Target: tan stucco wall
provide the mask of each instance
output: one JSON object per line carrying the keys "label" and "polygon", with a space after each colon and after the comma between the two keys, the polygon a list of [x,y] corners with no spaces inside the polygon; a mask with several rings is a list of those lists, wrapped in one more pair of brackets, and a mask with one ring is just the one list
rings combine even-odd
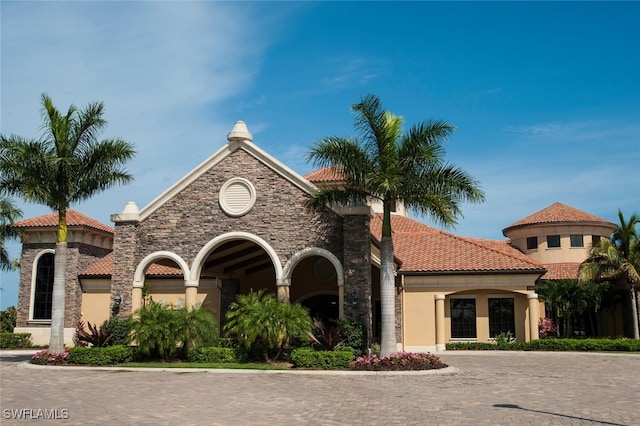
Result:
{"label": "tan stucco wall", "polygon": [[82,299],[81,310],[82,314],[81,318],[85,323],[89,322],[93,325],[99,325],[101,324],[110,317],[110,308],[111,296],[109,291],[88,291],[82,294]]}
{"label": "tan stucco wall", "polygon": [[[603,237],[607,237],[613,232],[612,228],[601,225],[562,224],[558,225],[550,225],[542,224],[540,225],[532,225],[512,230],[507,235],[511,240],[511,244],[533,258],[536,262],[543,263],[582,262],[588,257],[588,253],[592,245],[592,236],[595,235]],[[547,248],[547,235],[560,235],[561,243],[561,248]],[[570,235],[583,235],[584,248],[570,247]],[[538,248],[529,250],[527,249],[527,237],[538,237]]]}
{"label": "tan stucco wall", "polygon": [[472,297],[476,299],[476,321],[477,341],[489,341],[488,297],[514,296],[516,339],[520,341],[530,341],[528,294],[534,292],[526,288],[534,285],[537,275],[529,274],[490,275],[411,276],[410,276],[405,276],[403,295],[403,316],[404,350],[421,351],[434,351],[436,343],[436,332],[435,299],[436,295],[445,295],[445,343],[451,342],[450,298],[454,296],[461,297]]}

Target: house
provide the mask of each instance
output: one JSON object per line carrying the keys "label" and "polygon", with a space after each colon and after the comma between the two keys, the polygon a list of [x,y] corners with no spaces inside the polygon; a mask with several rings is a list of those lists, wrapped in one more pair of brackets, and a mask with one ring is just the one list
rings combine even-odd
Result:
{"label": "house", "polygon": [[[382,223],[378,206],[329,207],[322,213],[309,212],[304,203],[319,185],[336,184],[336,174],[326,168],[302,177],[257,146],[243,121],[236,123],[227,137],[227,144],[140,210],[135,202],[129,202],[121,213],[112,215],[113,228],[74,211],[68,211],[69,258],[66,295],[65,342],[70,343],[78,319],[98,324],[113,315],[126,316],[140,308],[146,296],[173,305],[203,306],[216,312],[219,322],[236,295],[260,289],[277,294],[278,300],[300,302],[321,318],[357,317],[364,323],[371,342],[379,336],[379,245]],[[553,205],[552,211],[565,210],[582,221],[564,220],[550,225],[535,218],[518,222],[505,229],[506,241],[467,238],[440,231],[409,218],[400,206],[392,217],[397,271],[396,333],[399,351],[442,351],[447,342],[459,340],[487,341],[504,331],[511,331],[520,342],[538,338],[538,318],[544,311],[533,288],[540,277],[555,270],[553,265],[580,262],[580,256],[562,244],[576,243],[582,235],[584,257],[592,236],[607,237],[615,225],[563,205]],[[31,332],[35,344],[49,343],[56,214],[18,221],[14,226],[23,230],[20,286],[16,332]],[[560,236],[560,250],[553,246],[556,234]],[[533,237],[539,242],[534,250]]]}

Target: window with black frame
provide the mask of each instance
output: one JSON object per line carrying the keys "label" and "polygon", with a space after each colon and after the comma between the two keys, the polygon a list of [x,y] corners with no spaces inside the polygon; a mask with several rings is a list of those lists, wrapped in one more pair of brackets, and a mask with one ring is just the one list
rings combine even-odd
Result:
{"label": "window with black frame", "polygon": [[515,338],[515,319],[514,298],[488,298],[489,314],[489,324],[490,338],[493,338],[500,334],[510,332]]}
{"label": "window with black frame", "polygon": [[456,339],[454,338],[468,339],[477,337],[476,326],[476,300],[472,298],[463,298],[461,299],[450,299],[451,317],[451,338]]}
{"label": "window with black frame", "polygon": [[33,305],[33,320],[51,320],[52,299],[54,275],[54,254],[50,253],[46,253],[38,259]]}

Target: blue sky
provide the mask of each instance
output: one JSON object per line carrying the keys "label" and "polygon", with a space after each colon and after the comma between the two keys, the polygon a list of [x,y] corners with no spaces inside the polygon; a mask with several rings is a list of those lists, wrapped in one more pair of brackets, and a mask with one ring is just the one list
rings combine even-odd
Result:
{"label": "blue sky", "polygon": [[[1,133],[36,138],[40,136],[40,93],[47,92],[61,110],[98,100],[105,102],[109,127],[102,137],[122,137],[135,144],[139,154],[129,165],[136,182],[107,191],[74,208],[105,223],[131,199],[142,207],[226,143],[226,134],[237,120],[246,121],[255,143],[302,175],[315,168],[304,159],[312,143],[322,136],[353,136],[353,117],[349,107],[367,93],[377,94],[387,109],[404,117],[408,126],[429,118],[445,119],[458,128],[446,144],[447,158],[479,180],[488,197],[484,204],[463,206],[464,217],[453,231],[461,235],[502,239],[502,228],[557,201],[616,222],[618,207],[627,215],[640,212],[640,54],[639,2],[350,2],[65,2],[1,1]],[[0,309],[17,303],[18,273],[1,273]],[[25,218],[50,212],[45,207],[21,204]],[[19,256],[19,245],[9,245],[12,255]]]}

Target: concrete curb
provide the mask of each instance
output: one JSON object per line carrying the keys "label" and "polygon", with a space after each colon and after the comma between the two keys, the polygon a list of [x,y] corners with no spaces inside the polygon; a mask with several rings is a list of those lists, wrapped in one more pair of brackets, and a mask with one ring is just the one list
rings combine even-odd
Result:
{"label": "concrete curb", "polygon": [[440,375],[453,374],[459,371],[456,367],[448,367],[440,369],[408,371],[390,371],[386,372],[374,371],[357,371],[335,370],[266,370],[244,369],[218,369],[196,368],[140,368],[118,367],[73,366],[53,366],[33,364],[29,362],[22,362],[17,366],[20,368],[65,370],[75,371],[79,370],[86,371],[106,371],[129,372],[158,372],[181,373],[208,373],[231,374],[285,374],[308,375],[345,375],[349,376],[358,375],[381,375],[385,376],[396,375]]}

